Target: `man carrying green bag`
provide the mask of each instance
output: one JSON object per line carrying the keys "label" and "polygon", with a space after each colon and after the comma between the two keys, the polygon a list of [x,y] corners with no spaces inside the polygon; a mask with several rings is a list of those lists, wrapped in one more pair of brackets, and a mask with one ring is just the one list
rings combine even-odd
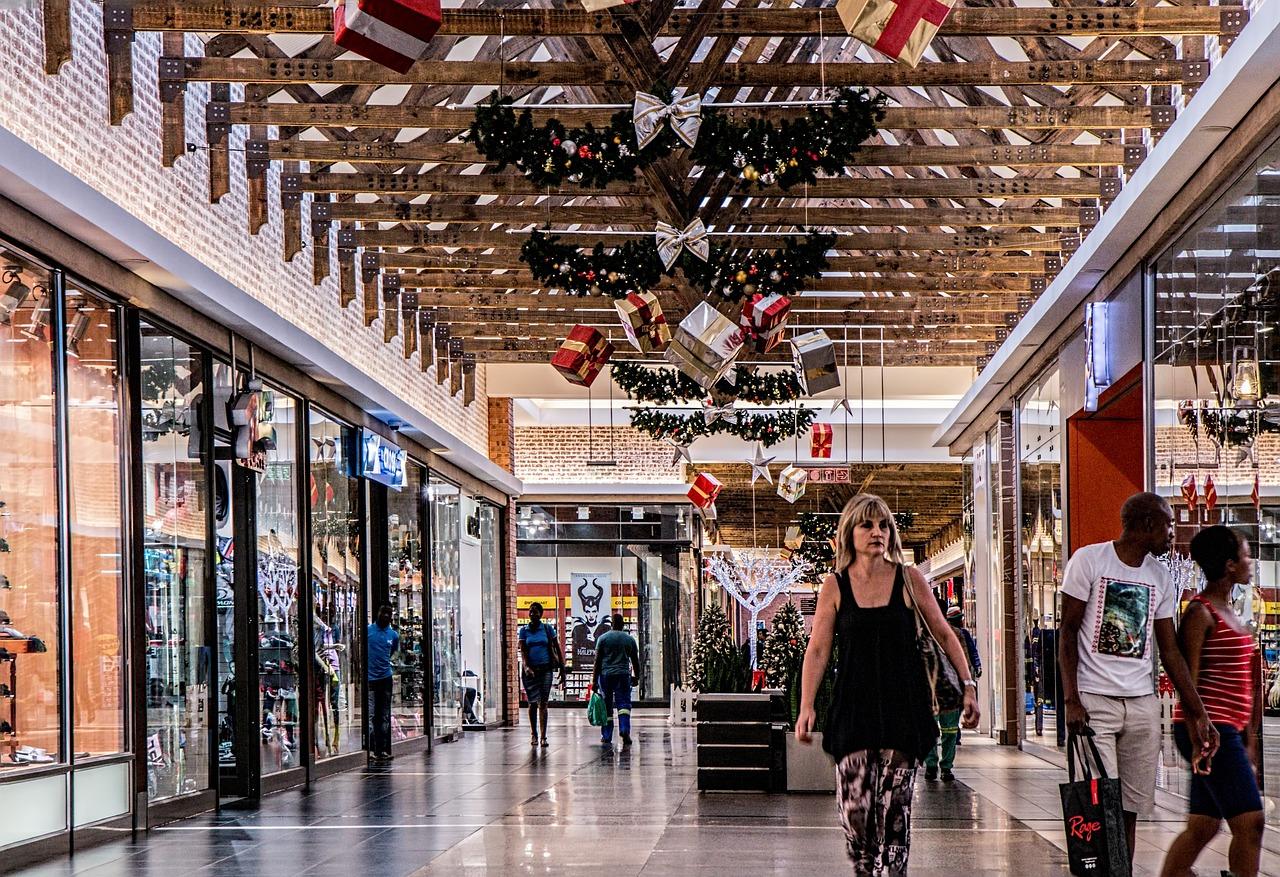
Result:
{"label": "man carrying green bag", "polygon": [[612,617],[610,630],[598,638],[592,677],[596,684],[596,691],[603,694],[604,717],[601,740],[602,746],[611,746],[613,734],[613,710],[617,709],[619,730],[624,750],[632,745],[630,724],[632,704],[631,690],[641,674],[637,641],[623,630],[624,620],[622,615],[615,613]]}

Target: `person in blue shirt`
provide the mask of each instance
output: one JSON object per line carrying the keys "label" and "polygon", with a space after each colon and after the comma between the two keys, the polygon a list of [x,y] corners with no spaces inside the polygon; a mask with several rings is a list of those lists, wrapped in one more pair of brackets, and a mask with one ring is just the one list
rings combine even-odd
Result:
{"label": "person in blue shirt", "polygon": [[623,629],[624,617],[616,612],[612,617],[611,629],[596,640],[596,654],[592,677],[605,701],[607,719],[602,729],[601,745],[611,746],[614,726],[613,713],[617,710],[619,730],[624,749],[631,747],[630,718],[632,706],[631,688],[638,680],[641,671],[637,641]]}
{"label": "person in blue shirt", "polygon": [[391,606],[383,605],[379,609],[375,623],[369,625],[366,638],[367,648],[368,686],[372,702],[369,750],[373,761],[391,761],[392,656],[399,648],[400,642],[398,633],[391,627],[392,611]]}
{"label": "person in blue shirt", "polygon": [[563,656],[558,643],[554,627],[542,622],[543,606],[535,601],[529,607],[529,622],[519,630],[519,644],[524,667],[523,682],[529,706],[529,718],[532,736],[531,745],[539,746],[539,729],[541,733],[541,746],[549,746],[546,734],[548,718],[547,703],[554,680],[554,671],[558,668],[561,673],[561,681],[563,685],[564,669]]}

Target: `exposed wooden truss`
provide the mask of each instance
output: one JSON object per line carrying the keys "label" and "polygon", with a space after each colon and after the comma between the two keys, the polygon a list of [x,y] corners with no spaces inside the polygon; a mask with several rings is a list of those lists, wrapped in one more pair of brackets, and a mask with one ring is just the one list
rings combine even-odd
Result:
{"label": "exposed wooden truss", "polygon": [[[548,226],[579,246],[616,245],[652,233],[655,222],[702,218],[720,242],[770,249],[801,228],[826,227],[837,235],[830,268],[795,304],[795,327],[822,326],[860,352],[890,362],[972,363],[992,350],[1074,251],[1210,69],[1212,40],[1225,49],[1248,18],[1243,6],[1200,3],[1024,6],[1005,0],[954,9],[919,68],[895,64],[846,36],[834,7],[810,0],[771,9],[754,0],[704,0],[677,8],[672,0],[586,13],[572,0],[555,0],[560,8],[508,8],[508,0],[468,0],[444,13],[443,26],[423,59],[404,76],[345,53],[332,42],[332,10],[313,0],[182,3],[171,0],[105,0],[103,11],[111,123],[118,123],[133,109],[133,36],[146,30],[164,33],[158,73],[163,129],[161,160],[173,165],[191,148],[209,149],[210,200],[222,198],[237,170],[248,178],[251,233],[269,221],[268,199],[280,199],[287,260],[308,250],[317,283],[336,269],[343,305],[353,304],[409,352],[415,313],[428,309],[484,361],[541,361],[575,322],[616,327],[611,300],[560,297],[537,282],[518,259],[529,229]],[[659,80],[701,92],[741,117],[794,118],[832,86],[851,84],[877,88],[891,100],[878,136],[861,150],[843,175],[803,187],[742,189],[676,155],[630,180],[599,189],[537,187],[511,170],[496,172],[461,135],[489,90],[498,86],[543,120],[599,124]],[[46,66],[52,73],[70,54],[65,3],[46,0]],[[680,318],[701,295],[678,274],[659,289],[670,318]],[[206,142],[187,144],[187,113],[204,118]],[[204,38],[204,54],[190,52],[192,32]]]}

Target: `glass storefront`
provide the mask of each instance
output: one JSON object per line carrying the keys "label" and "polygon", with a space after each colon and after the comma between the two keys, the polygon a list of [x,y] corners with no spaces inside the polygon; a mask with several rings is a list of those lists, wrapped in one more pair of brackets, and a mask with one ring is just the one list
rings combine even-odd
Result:
{"label": "glass storefront", "polygon": [[313,661],[314,687],[311,716],[316,759],[357,751],[363,748],[363,681],[365,677],[361,632],[363,609],[361,486],[352,459],[356,443],[356,430],[312,408],[309,417],[311,544],[312,646],[309,657]]}
{"label": "glass storefront", "polygon": [[200,791],[210,786],[209,757],[211,650],[204,626],[212,604],[209,576],[209,467],[200,427],[207,354],[160,328],[144,322],[140,331],[142,472],[143,584],[147,644],[145,658],[147,793],[152,801]]}
{"label": "glass storefront", "polygon": [[[1264,787],[1273,789],[1280,781],[1280,758],[1270,757],[1280,743],[1280,491],[1280,472],[1274,464],[1280,453],[1280,419],[1273,415],[1280,392],[1280,343],[1273,328],[1280,313],[1280,211],[1280,145],[1272,145],[1155,263],[1151,278],[1155,314],[1152,470],[1154,489],[1168,497],[1175,510],[1176,537],[1170,566],[1186,600],[1200,587],[1198,575],[1187,554],[1191,537],[1204,525],[1227,524],[1248,536],[1257,562],[1254,588],[1240,597],[1238,608],[1258,632],[1262,656]],[[1159,776],[1161,786],[1185,795],[1188,775],[1173,746],[1167,716]],[[1168,710],[1173,700],[1168,684],[1160,686]],[[1268,824],[1280,824],[1279,811],[1268,814]]]}
{"label": "glass storefront", "polygon": [[[475,529],[479,540],[480,602],[478,623],[481,631],[480,689],[472,707],[474,717],[467,716],[468,700],[467,684],[463,690],[464,720],[481,723],[495,721],[500,717],[502,708],[504,671],[502,632],[505,613],[502,601],[502,510],[488,502],[480,502],[477,507]],[[464,632],[474,630],[475,620],[469,625],[464,624]],[[464,683],[472,679],[464,665]]]}
{"label": "glass storefront", "polygon": [[556,691],[563,700],[580,700],[590,679],[595,639],[608,628],[610,614],[620,612],[639,645],[642,671],[636,698],[660,702],[668,697],[670,684],[679,684],[691,647],[694,602],[698,581],[694,552],[692,517],[685,506],[521,505],[517,517],[517,550],[518,624],[527,623],[529,606],[536,601],[544,606],[544,622],[554,625],[564,647],[568,672],[564,692]]}
{"label": "glass storefront", "polygon": [[461,616],[462,612],[460,543],[461,533],[461,495],[459,487],[432,474],[428,489],[431,542],[430,562],[431,636],[433,688],[432,733],[437,737],[453,733],[461,729],[463,684]]}
{"label": "glass storefront", "polygon": [[[387,490],[387,535],[388,603],[392,607],[393,625],[400,635],[400,649],[393,667],[392,742],[423,736],[425,700],[423,669],[424,613],[424,583],[421,506],[426,486],[426,471],[420,466],[410,461],[406,467],[406,485],[402,490]],[[377,607],[371,607],[370,616],[376,615]]]}

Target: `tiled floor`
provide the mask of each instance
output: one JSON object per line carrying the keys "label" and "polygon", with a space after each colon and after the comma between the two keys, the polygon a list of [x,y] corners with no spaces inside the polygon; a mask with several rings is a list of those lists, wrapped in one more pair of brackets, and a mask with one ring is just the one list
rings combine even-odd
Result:
{"label": "tiled floor", "polygon": [[[309,790],[270,796],[255,809],[210,814],[152,831],[148,836],[93,849],[17,873],[23,877],[82,874],[100,877],[167,875],[444,875],[489,874],[678,875],[835,874],[848,872],[832,797],[697,793],[691,729],[667,726],[664,713],[637,716],[637,746],[629,753],[603,752],[578,714],[556,713],[549,750],[530,749],[524,728],[475,734],[426,754],[403,757],[390,768],[374,768],[327,778]],[[1020,877],[1066,874],[1056,791],[1062,772],[1034,757],[971,738],[961,747],[955,786],[919,782],[913,829],[912,876],[1016,874]],[[1162,820],[1142,827],[1138,875],[1153,875],[1181,817],[1165,813]],[[1200,873],[1214,874],[1225,865],[1222,842]]]}

